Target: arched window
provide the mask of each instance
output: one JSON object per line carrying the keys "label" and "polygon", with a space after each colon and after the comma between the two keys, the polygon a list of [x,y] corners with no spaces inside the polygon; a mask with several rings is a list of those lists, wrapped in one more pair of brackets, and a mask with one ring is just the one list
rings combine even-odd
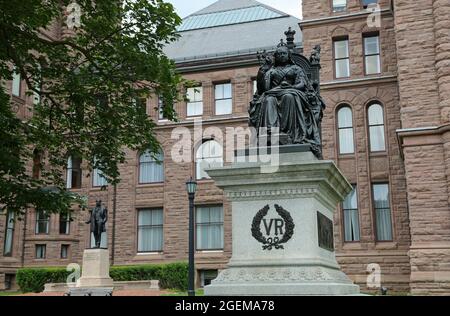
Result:
{"label": "arched window", "polygon": [[75,156],[69,156],[67,163],[67,178],[66,176],[67,189],[77,189],[81,188],[81,177],[82,173],[81,168],[81,159]]}
{"label": "arched window", "polygon": [[196,176],[198,180],[205,179],[211,179],[205,171],[205,169],[215,167],[219,167],[223,166],[223,147],[217,142],[213,140],[208,140],[203,142],[201,146],[197,149],[196,156]]}
{"label": "arched window", "polygon": [[379,104],[372,104],[368,110],[369,131],[370,141],[370,151],[373,152],[386,151],[385,139],[384,116],[383,107]]}
{"label": "arched window", "polygon": [[353,121],[353,117],[351,107],[346,106],[339,109],[338,114],[338,123],[339,145],[339,154],[350,154],[354,153],[354,140]]}
{"label": "arched window", "polygon": [[164,182],[164,156],[162,152],[160,152],[153,157],[152,156],[150,151],[147,151],[140,155],[139,162],[139,184],[157,183]]}

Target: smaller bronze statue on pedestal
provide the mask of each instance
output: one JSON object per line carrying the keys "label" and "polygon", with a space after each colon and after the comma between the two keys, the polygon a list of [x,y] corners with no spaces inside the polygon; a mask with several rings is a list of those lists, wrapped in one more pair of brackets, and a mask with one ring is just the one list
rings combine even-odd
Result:
{"label": "smaller bronze statue on pedestal", "polygon": [[101,200],[97,200],[96,205],[90,212],[90,219],[85,223],[90,225],[90,232],[93,233],[95,241],[95,245],[94,249],[99,249],[101,246],[101,237],[103,232],[106,232],[106,223],[108,219],[108,212],[107,208],[103,207]]}

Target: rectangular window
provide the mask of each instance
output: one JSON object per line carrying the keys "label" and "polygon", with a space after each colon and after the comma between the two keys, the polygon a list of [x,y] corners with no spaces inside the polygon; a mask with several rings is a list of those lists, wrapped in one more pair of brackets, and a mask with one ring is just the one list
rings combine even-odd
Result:
{"label": "rectangular window", "polygon": [[69,255],[69,253],[70,245],[61,245],[61,256],[60,254],[61,259],[68,259]]}
{"label": "rectangular window", "polygon": [[45,259],[46,257],[46,245],[36,245],[36,259]]}
{"label": "rectangular window", "polygon": [[163,209],[154,209],[152,210],[140,210],[138,213],[138,253],[163,252]]}
{"label": "rectangular window", "polygon": [[252,90],[254,95],[257,94],[258,90],[257,85],[257,80],[253,80],[252,83],[253,90]]}
{"label": "rectangular window", "polygon": [[165,120],[167,119],[164,114],[164,102],[162,96],[159,96],[158,99],[158,119],[161,120]]}
{"label": "rectangular window", "polygon": [[35,231],[36,229],[36,234],[49,234],[50,216],[44,211],[37,211],[36,214],[36,224]]}
{"label": "rectangular window", "polygon": [[164,156],[162,152],[156,154],[154,158],[149,151],[144,152],[139,158],[139,184],[160,183],[164,182]]}
{"label": "rectangular window", "polygon": [[70,225],[71,219],[70,214],[60,214],[60,229],[59,231],[61,235],[69,235],[70,233]]}
{"label": "rectangular window", "polygon": [[225,84],[221,84],[215,85],[215,97],[216,115],[225,115],[232,114],[232,87],[231,83],[227,83]]}
{"label": "rectangular window", "polygon": [[333,8],[333,12],[341,12],[346,11],[347,4],[347,0],[332,0]]}
{"label": "rectangular window", "polygon": [[224,246],[223,216],[223,206],[216,206],[214,207],[198,207],[196,210],[196,240],[197,250],[222,250]]}
{"label": "rectangular window", "polygon": [[20,97],[21,93],[21,77],[19,73],[14,72],[13,74],[12,87],[12,94],[15,96]]}
{"label": "rectangular window", "polygon": [[344,78],[350,76],[350,71],[349,48],[349,43],[347,38],[343,40],[338,40],[334,41],[334,46],[335,68],[335,72],[336,78]]}
{"label": "rectangular window", "polygon": [[345,239],[346,242],[353,242],[360,241],[360,233],[359,216],[358,205],[357,192],[357,188],[354,184],[354,189],[345,200],[343,203],[344,227]]}
{"label": "rectangular window", "polygon": [[10,256],[12,256],[13,247],[14,229],[15,223],[14,212],[10,211],[7,213],[6,220],[6,227],[4,243],[4,255],[5,257]]}
{"label": "rectangular window", "polygon": [[94,172],[94,181],[93,186],[95,187],[99,187],[106,186],[108,183],[106,179],[103,175],[101,171],[99,169],[95,169]]}
{"label": "rectangular window", "polygon": [[[94,187],[98,187],[107,186],[108,184],[108,183],[101,170],[97,168],[95,168],[93,172],[93,185]],[[94,165],[96,162],[97,161],[94,161]]]}
{"label": "rectangular window", "polygon": [[373,184],[373,194],[375,213],[376,218],[377,236],[377,241],[393,241],[392,226],[392,222],[390,205],[389,188],[389,184]]}
{"label": "rectangular window", "polygon": [[378,35],[376,36],[364,37],[364,41],[365,63],[365,67],[366,75],[375,74],[381,73],[380,52],[379,37]]}
{"label": "rectangular window", "polygon": [[197,87],[188,88],[187,91],[187,99],[189,100],[187,103],[187,116],[199,116],[203,115],[203,90],[201,86]]}
{"label": "rectangular window", "polygon": [[81,159],[78,158],[74,156],[70,156],[68,159],[67,166],[67,174],[66,183],[67,189],[80,189],[82,184],[82,176],[81,163]]}

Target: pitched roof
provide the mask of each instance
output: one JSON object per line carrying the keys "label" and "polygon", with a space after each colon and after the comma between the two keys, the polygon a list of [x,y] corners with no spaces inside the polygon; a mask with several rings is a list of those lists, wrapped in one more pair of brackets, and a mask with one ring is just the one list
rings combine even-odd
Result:
{"label": "pitched roof", "polygon": [[218,26],[262,20],[286,16],[262,6],[253,6],[244,8],[236,9],[225,11],[201,14],[192,15],[184,19],[182,25],[178,29],[178,31],[183,31]]}
{"label": "pitched roof", "polygon": [[198,15],[210,13],[223,11],[227,11],[244,8],[261,5],[262,4],[254,0],[227,0],[223,1],[217,1],[210,5],[205,8],[198,11],[191,15]]}
{"label": "pitched roof", "polygon": [[302,36],[298,24],[301,20],[253,0],[219,0],[211,5],[186,17],[179,29],[181,37],[178,41],[166,46],[164,50],[169,57],[177,61],[207,58],[255,52],[262,49],[270,49],[276,46],[284,36],[284,32],[290,27],[296,31],[296,42],[301,44]]}

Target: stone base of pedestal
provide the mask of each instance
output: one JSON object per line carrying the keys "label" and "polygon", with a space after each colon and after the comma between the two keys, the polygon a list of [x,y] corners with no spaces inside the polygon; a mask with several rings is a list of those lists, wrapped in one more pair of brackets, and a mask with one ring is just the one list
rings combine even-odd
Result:
{"label": "stone base of pedestal", "polygon": [[343,272],[333,269],[314,266],[316,267],[273,267],[229,268],[220,274],[217,279],[213,281],[212,285],[205,288],[205,296],[310,296],[336,296],[359,295],[360,291],[359,286],[355,285]]}
{"label": "stone base of pedestal", "polygon": [[207,171],[217,186],[223,189],[232,206],[232,257],[226,270],[222,271],[205,290],[205,296],[241,296],[338,295],[359,295],[360,289],[341,270],[336,260],[333,238],[333,214],[337,206],[353,189],[332,161],[319,161],[309,150],[309,146],[301,145],[293,145],[269,149],[263,148],[262,152],[268,153],[270,157],[262,157],[254,150],[236,152],[236,162],[232,165]]}
{"label": "stone base of pedestal", "polygon": [[87,287],[89,288],[71,288],[66,294],[66,296],[77,297],[91,296],[98,297],[113,296],[113,289],[112,287],[100,288],[102,287],[91,288]]}
{"label": "stone base of pedestal", "polygon": [[109,269],[110,265],[109,260],[109,249],[88,249],[84,251],[83,260],[82,270],[82,274],[81,278],[77,282],[76,288],[106,288],[113,287],[113,281],[109,274]]}

